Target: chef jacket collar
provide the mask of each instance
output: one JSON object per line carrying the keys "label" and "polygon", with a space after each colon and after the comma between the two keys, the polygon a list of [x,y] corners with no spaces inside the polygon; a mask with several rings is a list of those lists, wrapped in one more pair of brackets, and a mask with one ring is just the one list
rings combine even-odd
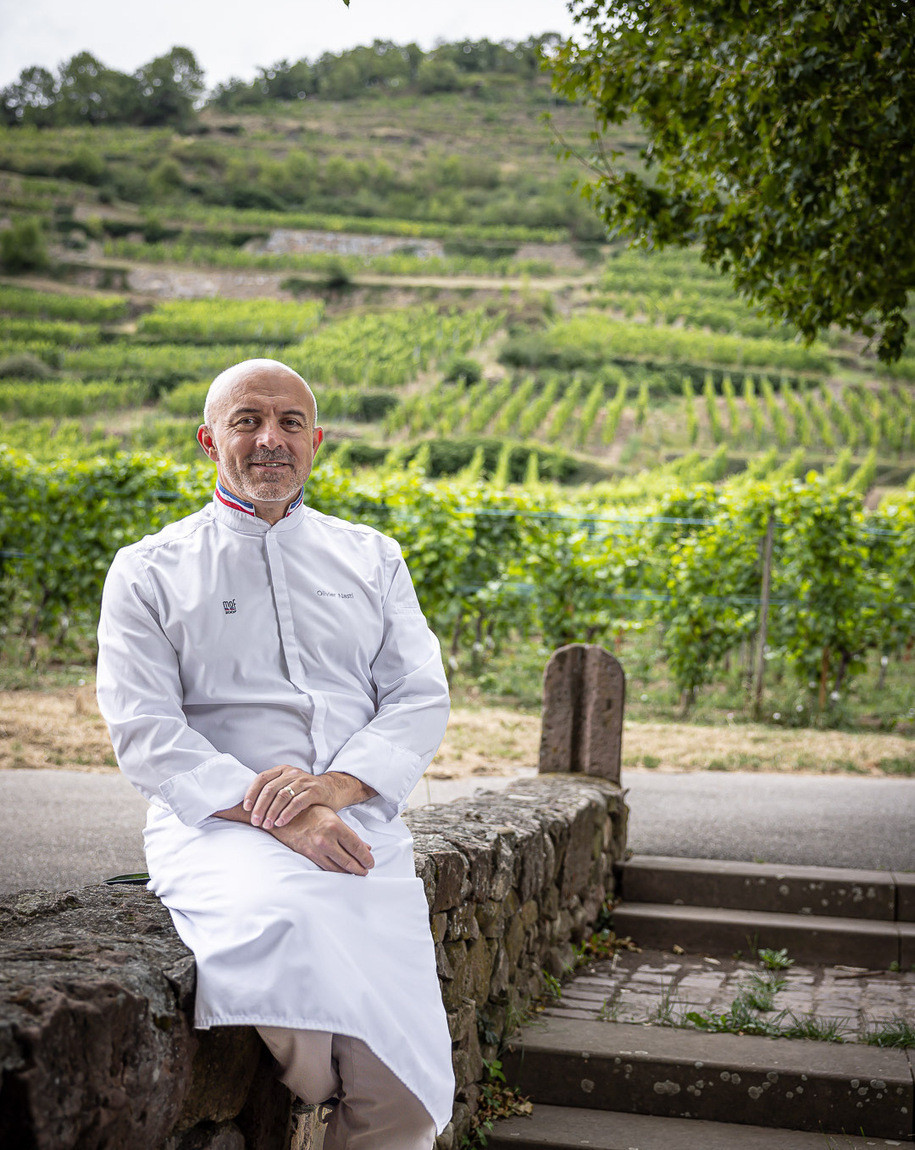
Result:
{"label": "chef jacket collar", "polygon": [[304,498],[304,486],[288,508],[283,519],[273,525],[258,517],[253,503],[242,499],[227,489],[221,482],[217,481],[213,497],[213,507],[218,519],[237,530],[259,533],[275,528],[281,529],[285,526],[292,526],[300,519]]}

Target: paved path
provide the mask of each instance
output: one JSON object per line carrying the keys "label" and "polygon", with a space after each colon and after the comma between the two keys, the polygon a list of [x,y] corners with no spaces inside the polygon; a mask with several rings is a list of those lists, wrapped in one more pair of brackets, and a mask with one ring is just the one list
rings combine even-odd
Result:
{"label": "paved path", "polygon": [[[629,846],[638,853],[879,869],[915,870],[915,780],[697,772],[674,775],[632,770],[624,775],[631,812]],[[0,770],[0,897],[27,888],[61,889],[96,882],[114,874],[144,869],[141,834],[146,804],[120,775],[94,775],[61,770]],[[484,786],[501,789],[512,780],[496,777],[454,781],[422,780],[413,795],[411,805],[450,800]]]}
{"label": "paved path", "polygon": [[[751,984],[752,976],[762,973],[759,962],[691,955],[677,956],[671,953],[648,949],[638,952],[620,951],[613,960],[595,961],[564,986],[560,998],[546,1007],[544,1014],[561,1017],[626,1023],[680,1025],[691,1011],[719,1016],[726,1013],[741,990]],[[860,1041],[876,1023],[902,1018],[915,1022],[915,972],[871,971],[846,966],[831,967],[798,964],[769,977],[776,979],[773,1012],[762,1017],[784,1028],[792,1022],[813,1019],[831,1023],[837,1034],[847,1041]]]}

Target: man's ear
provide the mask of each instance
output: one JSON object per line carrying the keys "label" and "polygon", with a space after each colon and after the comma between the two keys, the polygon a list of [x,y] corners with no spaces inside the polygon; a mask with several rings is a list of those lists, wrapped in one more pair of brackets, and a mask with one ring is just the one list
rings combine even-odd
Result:
{"label": "man's ear", "polygon": [[201,425],[197,430],[196,438],[202,449],[211,461],[218,462],[218,453],[215,441],[212,436],[209,429],[206,425]]}
{"label": "man's ear", "polygon": [[319,426],[315,426],[313,434],[313,453],[316,453],[324,438],[324,434],[323,427]]}

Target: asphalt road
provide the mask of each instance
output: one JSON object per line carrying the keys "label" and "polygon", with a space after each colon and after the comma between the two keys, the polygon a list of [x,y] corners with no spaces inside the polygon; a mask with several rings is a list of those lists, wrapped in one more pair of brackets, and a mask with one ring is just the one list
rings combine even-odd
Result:
{"label": "asphalt road", "polygon": [[802,865],[915,871],[915,779],[748,773],[695,772],[674,775],[639,771],[623,773],[630,809],[629,846],[637,853]]}
{"label": "asphalt road", "polygon": [[[631,811],[629,845],[637,853],[877,869],[915,870],[915,780],[709,772],[674,774],[630,770],[623,778]],[[140,837],[147,805],[122,776],[26,769],[0,772],[0,897],[25,889],[62,889],[95,882],[115,874],[145,869]],[[485,785],[496,789],[511,782],[510,778],[477,779],[451,782],[421,780],[410,805],[447,801]]]}

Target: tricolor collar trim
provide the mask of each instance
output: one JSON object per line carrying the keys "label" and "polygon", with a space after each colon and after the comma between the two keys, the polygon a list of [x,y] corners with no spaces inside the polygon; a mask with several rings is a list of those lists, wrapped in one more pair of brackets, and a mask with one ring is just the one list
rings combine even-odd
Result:
{"label": "tricolor collar trim", "polygon": [[[256,511],[253,503],[242,499],[232,493],[217,480],[214,494],[216,499],[226,506],[232,509],[248,515],[256,518]],[[286,518],[290,515],[304,502],[304,486],[285,512]]]}

